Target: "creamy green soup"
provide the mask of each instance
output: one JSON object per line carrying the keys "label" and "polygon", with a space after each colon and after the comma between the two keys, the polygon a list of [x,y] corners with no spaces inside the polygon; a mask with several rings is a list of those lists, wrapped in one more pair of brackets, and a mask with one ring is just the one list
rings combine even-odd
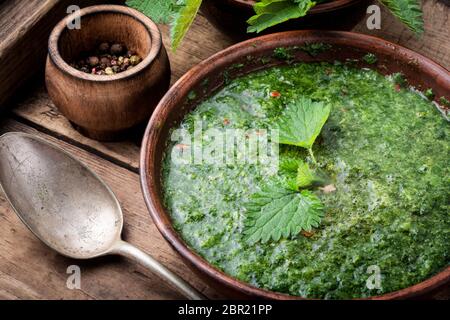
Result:
{"label": "creamy green soup", "polygon": [[[401,289],[422,281],[448,266],[450,249],[449,186],[450,155],[449,150],[450,132],[448,120],[431,102],[413,90],[397,86],[392,77],[385,77],[374,71],[354,68],[345,64],[317,63],[275,67],[234,80],[186,116],[180,127],[195,136],[195,123],[202,122],[204,129],[270,129],[274,120],[281,115],[287,103],[303,96],[332,104],[331,114],[313,148],[319,167],[329,175],[336,190],[328,193],[315,189],[325,208],[325,215],[319,227],[310,234],[264,243],[248,244],[243,237],[244,206],[250,195],[260,188],[270,175],[282,175],[259,163],[238,163],[224,165],[179,163],[172,160],[172,148],[192,148],[187,142],[176,139],[168,145],[163,167],[164,199],[176,228],[190,246],[212,264],[230,275],[257,287],[310,298],[356,298],[377,295]],[[308,153],[300,148],[280,146],[279,159],[296,158],[306,159]],[[205,144],[211,143],[207,136],[203,138]]]}

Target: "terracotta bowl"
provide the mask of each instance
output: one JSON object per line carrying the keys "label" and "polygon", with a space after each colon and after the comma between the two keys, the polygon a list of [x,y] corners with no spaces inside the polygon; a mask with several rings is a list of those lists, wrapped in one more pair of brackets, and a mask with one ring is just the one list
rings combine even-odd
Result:
{"label": "terracotta bowl", "polygon": [[[64,116],[68,118],[81,133],[98,140],[113,140],[124,138],[126,133],[135,126],[148,120],[160,99],[168,89],[170,80],[170,66],[166,51],[163,45],[158,27],[149,18],[135,10],[123,6],[107,5],[100,5],[82,9],[80,13],[81,29],[69,29],[65,19],[57,24],[50,36],[45,78],[48,92],[52,100]],[[125,44],[128,49],[135,51],[144,60],[129,70],[110,76],[88,74],[71,67],[69,63],[77,60],[82,52],[89,52],[98,47],[99,43],[107,41]],[[72,15],[69,20],[76,16]]]}
{"label": "terracotta bowl", "polygon": [[[402,72],[410,84],[420,89],[432,88],[438,98],[442,96],[450,98],[450,75],[448,71],[433,61],[412,51],[381,39],[361,34],[336,31],[293,31],[264,36],[240,43],[220,52],[193,68],[180,79],[161,100],[149,123],[144,137],[141,155],[141,184],[147,206],[158,229],[170,244],[181,256],[207,283],[233,298],[301,299],[301,298],[260,289],[239,281],[215,268],[190,248],[173,228],[170,216],[162,201],[161,170],[162,159],[169,137],[169,130],[180,123],[186,114],[202,101],[221,88],[226,80],[273,66],[299,61],[310,62],[327,61],[332,62],[336,60],[343,61],[350,59],[358,66],[375,69],[384,74]],[[438,274],[414,286],[373,298],[378,299],[396,299],[413,298],[426,295],[450,283],[450,266]],[[329,50],[312,55],[302,50],[302,46],[314,43],[322,43],[330,46]],[[289,49],[293,60],[288,61],[274,57],[274,50],[281,47]],[[369,52],[377,55],[378,63],[370,65],[360,59]]]}
{"label": "terracotta bowl", "polygon": [[[267,29],[262,34],[274,32],[293,30],[306,29],[337,30],[350,30],[360,22],[366,14],[367,7],[371,4],[373,0],[334,0],[329,2],[318,4],[311,9],[306,16],[296,19],[290,20],[282,24]],[[256,2],[255,0],[204,0],[202,6],[202,11],[209,21],[222,31],[236,39],[243,39],[258,36],[256,33],[247,33],[248,24],[246,22],[249,18],[255,14],[253,6]]]}

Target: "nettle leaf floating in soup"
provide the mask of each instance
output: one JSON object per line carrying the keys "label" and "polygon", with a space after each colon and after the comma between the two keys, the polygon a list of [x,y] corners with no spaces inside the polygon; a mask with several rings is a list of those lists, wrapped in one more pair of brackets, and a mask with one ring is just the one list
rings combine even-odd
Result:
{"label": "nettle leaf floating in soup", "polygon": [[245,207],[247,211],[244,233],[249,243],[254,243],[260,241],[264,243],[270,240],[277,241],[282,238],[294,237],[302,231],[311,231],[313,227],[318,227],[324,214],[324,208],[321,201],[316,195],[306,188],[314,188],[325,185],[327,180],[324,176],[311,169],[308,164],[299,159],[285,159],[280,164],[280,172],[284,174],[287,178],[280,181],[271,181],[262,187],[261,191],[252,194]]}
{"label": "nettle leaf floating in soup", "polygon": [[324,186],[328,183],[328,179],[325,174],[316,169],[312,169],[308,164],[302,160],[289,158],[281,160],[279,167],[280,172],[289,177],[287,180],[287,185],[293,190],[305,189],[306,188]]}
{"label": "nettle leaf floating in soup", "polygon": [[[301,231],[311,231],[313,227],[318,227],[323,215],[323,206],[319,198],[310,191],[301,189],[312,188],[325,185],[327,180],[325,176],[310,168],[308,164],[299,159],[286,159],[280,163],[280,170],[288,177],[281,183],[272,182],[262,187],[261,191],[252,195],[250,201],[246,204],[247,213],[244,233],[251,244],[259,241],[266,242],[270,240],[278,241],[282,237],[286,238],[295,236]],[[279,143],[298,146],[308,149],[313,162],[316,163],[312,150],[312,146],[328,118],[332,107],[321,102],[314,102],[308,98],[301,98],[287,106],[283,114],[275,125],[279,132]]]}
{"label": "nettle leaf floating in soup", "polygon": [[283,238],[293,237],[299,234],[302,230],[307,231],[311,231],[313,227],[317,227],[319,224],[323,215],[323,206],[319,198],[307,189],[300,192],[294,191],[280,184],[272,183],[262,188],[262,190],[252,195],[250,201],[246,204],[247,213],[244,233],[246,238],[249,243],[255,243],[260,241],[265,243],[270,240],[277,241]]}
{"label": "nettle leaf floating in soup", "polygon": [[318,173],[317,170],[314,170],[309,167],[308,163],[302,161],[299,165],[297,170],[296,181],[298,188],[305,188],[315,186],[322,186],[326,185],[327,179],[324,174]]}
{"label": "nettle leaf floating in soup", "polygon": [[279,143],[302,147],[308,149],[309,152],[313,161],[316,162],[312,151],[312,146],[322,129],[329,116],[331,110],[331,106],[322,102],[313,102],[311,99],[302,97],[298,100],[288,105],[276,125],[279,130]]}

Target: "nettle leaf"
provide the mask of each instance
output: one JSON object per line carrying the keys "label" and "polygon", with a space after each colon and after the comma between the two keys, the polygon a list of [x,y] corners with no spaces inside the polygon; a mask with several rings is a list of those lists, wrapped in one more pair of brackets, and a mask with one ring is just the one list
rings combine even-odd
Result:
{"label": "nettle leaf", "polygon": [[175,51],[178,47],[187,32],[192,24],[198,12],[202,2],[202,0],[128,0],[125,4],[140,11],[151,18],[158,23],[171,23],[171,28],[170,30],[171,34],[172,49]]}
{"label": "nettle leaf", "polygon": [[157,23],[170,23],[171,19],[176,12],[178,7],[176,4],[178,0],[127,0],[126,3],[129,7],[133,8],[143,13],[149,17]]}
{"label": "nettle leaf", "polygon": [[184,0],[184,4],[178,11],[175,15],[171,29],[171,33],[172,49],[175,51],[178,47],[187,32],[192,24],[198,12],[202,2],[202,0]]}
{"label": "nettle leaf", "polygon": [[303,147],[309,150],[314,162],[315,160],[312,151],[312,146],[320,133],[331,112],[331,106],[322,102],[314,102],[308,98],[303,97],[298,100],[288,105],[284,111],[283,115],[279,119],[276,125],[279,131],[279,143]]}
{"label": "nettle leaf", "polygon": [[258,2],[254,6],[254,8],[256,15],[253,16],[246,22],[250,25],[247,30],[249,32],[256,32],[258,33],[270,27],[286,21],[292,19],[298,18],[306,15],[310,8],[314,6],[315,2],[308,0],[299,0],[295,1],[287,0],[263,0]]}
{"label": "nettle leaf", "polygon": [[304,162],[300,159],[296,158],[282,158],[279,164],[279,170],[283,173],[287,175],[296,175],[298,171],[298,167]]}
{"label": "nettle leaf", "polygon": [[310,169],[308,164],[304,162],[298,165],[296,180],[298,188],[305,188],[310,186],[314,184],[317,179],[316,175],[314,171]]}
{"label": "nettle leaf", "polygon": [[395,16],[405,24],[409,29],[418,34],[422,33],[424,31],[424,27],[423,16],[421,6],[419,0],[380,0],[382,4],[386,6],[391,12]]}
{"label": "nettle leaf", "polygon": [[288,159],[282,159],[279,165],[279,171],[286,176],[286,186],[292,190],[297,191],[301,189],[324,186],[329,182],[329,179],[326,174],[325,174],[318,169],[311,169],[307,163],[300,159],[286,158]]}
{"label": "nettle leaf", "polygon": [[313,227],[318,227],[324,213],[322,204],[319,198],[311,192],[306,190],[299,192],[294,191],[280,184],[268,184],[259,192],[252,195],[250,201],[246,204],[247,213],[244,232],[247,242],[253,244],[260,241],[265,243],[270,240],[277,241],[283,238],[293,237],[299,234],[302,230],[311,231]]}
{"label": "nettle leaf", "polygon": [[305,162],[301,162],[303,163],[299,165],[297,172],[296,183],[299,189],[306,188],[312,188],[323,187],[332,182],[330,178],[324,171],[319,168],[311,169],[309,165]]}

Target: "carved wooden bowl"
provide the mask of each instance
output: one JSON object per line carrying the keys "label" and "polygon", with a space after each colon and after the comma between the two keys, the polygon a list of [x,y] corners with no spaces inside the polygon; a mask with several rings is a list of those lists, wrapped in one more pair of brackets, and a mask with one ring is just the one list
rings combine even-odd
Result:
{"label": "carved wooden bowl", "polygon": [[[383,74],[402,72],[411,85],[419,89],[432,88],[437,98],[443,96],[450,100],[450,73],[444,68],[427,58],[403,47],[375,37],[350,32],[332,31],[293,31],[264,36],[239,43],[216,54],[190,70],[173,86],[160,102],[149,123],[144,137],[141,155],[141,183],[146,203],[153,219],[160,232],[170,244],[193,269],[210,285],[232,298],[299,299],[298,297],[260,289],[236,279],[218,270],[190,248],[173,227],[170,216],[162,201],[161,168],[163,156],[169,137],[170,129],[177,126],[188,112],[223,86],[226,80],[273,66],[289,63],[273,54],[274,50],[281,47],[292,49],[292,60],[307,62],[334,61],[352,59],[358,67],[372,68]],[[371,298],[372,299],[400,299],[421,297],[450,284],[450,266],[425,281],[404,289]],[[299,49],[306,44],[321,43],[330,45],[330,49],[313,56]],[[368,53],[374,53],[379,61],[375,64],[368,64],[361,58]]]}
{"label": "carved wooden bowl", "polygon": [[[64,116],[68,118],[81,133],[98,140],[114,140],[124,138],[129,130],[139,124],[148,120],[160,99],[168,89],[170,81],[170,66],[166,51],[162,43],[160,32],[156,24],[140,12],[123,6],[107,5],[100,5],[82,9],[80,13],[81,29],[69,29],[65,19],[58,23],[50,36],[45,78],[48,92],[52,100]],[[71,67],[69,63],[78,58],[82,52],[89,52],[105,41],[122,43],[142,57],[143,61],[131,69],[112,75],[96,75],[88,74]],[[69,19],[76,17],[72,15]]]}

